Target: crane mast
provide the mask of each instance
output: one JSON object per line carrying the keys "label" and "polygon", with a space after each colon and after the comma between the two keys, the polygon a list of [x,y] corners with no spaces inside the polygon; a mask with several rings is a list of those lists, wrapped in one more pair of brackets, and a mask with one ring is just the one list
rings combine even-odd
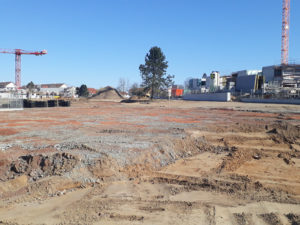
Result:
{"label": "crane mast", "polygon": [[290,0],[283,0],[283,4],[282,21],[282,32],[281,51],[281,63],[282,65],[286,65],[288,64],[289,48],[289,38],[290,20]]}
{"label": "crane mast", "polygon": [[21,54],[18,54],[16,51],[15,58],[15,84],[17,88],[21,87]]}

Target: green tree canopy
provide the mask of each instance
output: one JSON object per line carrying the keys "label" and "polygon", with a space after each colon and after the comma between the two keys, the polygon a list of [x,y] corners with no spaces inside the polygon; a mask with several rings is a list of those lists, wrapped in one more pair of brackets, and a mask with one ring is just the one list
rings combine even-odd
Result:
{"label": "green tree canopy", "polygon": [[168,67],[168,63],[165,56],[162,51],[161,48],[155,46],[150,49],[149,53],[146,54],[145,60],[145,64],[140,64],[139,68],[143,82],[142,81],[142,86],[150,90],[151,90],[151,99],[153,99],[154,94],[158,92],[159,90],[164,89],[172,85],[173,83],[172,79],[175,77],[173,76],[165,74]]}
{"label": "green tree canopy", "polygon": [[89,95],[89,93],[86,85],[84,84],[82,84],[79,89],[78,91],[78,95],[82,97],[88,97]]}
{"label": "green tree canopy", "polygon": [[32,81],[30,82],[26,85],[26,89],[27,87],[30,91],[34,89],[35,87],[34,83]]}

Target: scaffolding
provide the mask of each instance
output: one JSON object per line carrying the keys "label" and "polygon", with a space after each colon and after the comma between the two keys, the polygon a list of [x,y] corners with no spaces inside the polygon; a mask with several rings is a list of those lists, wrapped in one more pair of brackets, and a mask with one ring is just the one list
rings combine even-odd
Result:
{"label": "scaffolding", "polygon": [[23,110],[23,99],[18,94],[12,93],[3,93],[6,95],[0,95],[0,111],[20,110]]}
{"label": "scaffolding", "polygon": [[264,86],[264,90],[263,91],[265,98],[286,99],[300,99],[300,88],[298,87],[284,87],[281,82],[275,81],[271,82],[270,82]]}

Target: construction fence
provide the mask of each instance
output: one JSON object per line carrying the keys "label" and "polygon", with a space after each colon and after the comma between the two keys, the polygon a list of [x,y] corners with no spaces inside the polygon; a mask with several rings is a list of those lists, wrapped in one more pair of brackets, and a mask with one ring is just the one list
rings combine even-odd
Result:
{"label": "construction fence", "polygon": [[23,99],[17,98],[0,98],[0,111],[13,110],[22,110],[23,108]]}

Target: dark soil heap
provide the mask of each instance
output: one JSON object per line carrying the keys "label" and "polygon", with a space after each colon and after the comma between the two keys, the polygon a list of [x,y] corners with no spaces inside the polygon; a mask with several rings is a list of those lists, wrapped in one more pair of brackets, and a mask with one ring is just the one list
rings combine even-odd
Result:
{"label": "dark soil heap", "polygon": [[123,97],[116,89],[109,86],[106,87],[102,88],[98,91],[98,93],[92,98],[95,99],[106,99],[119,100],[123,99]]}

